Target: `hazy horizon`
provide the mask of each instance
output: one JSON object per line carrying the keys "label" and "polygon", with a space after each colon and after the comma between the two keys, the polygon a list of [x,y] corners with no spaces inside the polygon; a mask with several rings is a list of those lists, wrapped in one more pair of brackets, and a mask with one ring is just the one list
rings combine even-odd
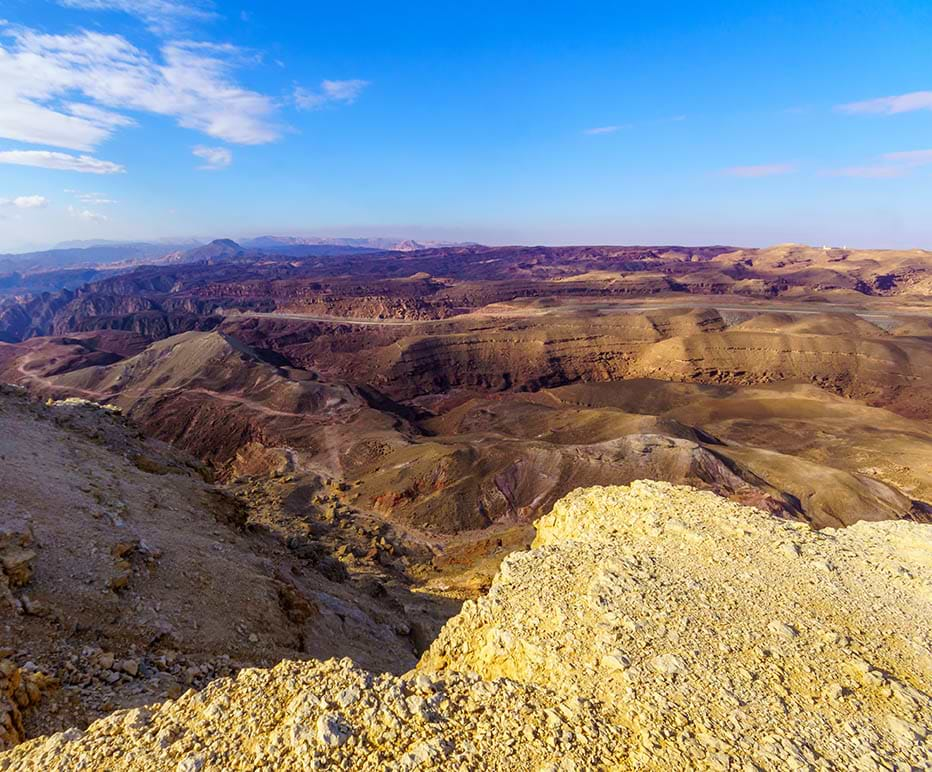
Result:
{"label": "hazy horizon", "polygon": [[428,235],[415,237],[409,233],[375,232],[364,235],[348,232],[310,232],[297,230],[289,232],[276,232],[266,231],[237,235],[222,234],[212,235],[157,236],[150,238],[111,238],[67,239],[53,243],[28,245],[18,249],[0,249],[0,254],[12,256],[57,250],[87,248],[95,246],[119,245],[137,243],[172,246],[186,246],[205,245],[216,240],[230,239],[238,243],[245,242],[264,237],[286,237],[320,239],[325,243],[352,239],[394,242],[414,241],[427,244],[474,244],[490,247],[560,247],[583,246],[617,247],[632,246],[654,247],[667,246],[728,246],[740,249],[764,249],[789,244],[798,244],[803,246],[841,248],[852,250],[890,249],[900,251],[919,250],[930,251],[928,247],[917,245],[898,247],[844,243],[828,244],[794,241],[776,241],[764,243],[738,243],[731,241],[599,241],[595,240],[581,241],[480,241],[468,238],[434,238]]}

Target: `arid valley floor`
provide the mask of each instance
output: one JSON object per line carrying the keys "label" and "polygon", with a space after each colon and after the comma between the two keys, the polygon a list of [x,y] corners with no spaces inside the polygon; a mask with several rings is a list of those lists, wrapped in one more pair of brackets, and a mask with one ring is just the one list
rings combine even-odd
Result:
{"label": "arid valley floor", "polygon": [[139,267],[107,268],[88,285],[27,292],[28,276],[0,304],[0,678],[0,751],[0,769],[591,769],[932,769],[932,253],[804,247],[441,247],[410,251],[310,254],[219,241]]}

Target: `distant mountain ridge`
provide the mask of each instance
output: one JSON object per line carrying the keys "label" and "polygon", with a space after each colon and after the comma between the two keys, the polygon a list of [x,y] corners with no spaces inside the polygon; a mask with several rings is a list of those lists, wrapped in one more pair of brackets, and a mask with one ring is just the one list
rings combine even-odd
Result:
{"label": "distant mountain ridge", "polygon": [[0,254],[0,274],[17,271],[22,272],[31,272],[76,267],[92,268],[119,263],[138,263],[156,259],[168,253],[191,248],[192,243],[181,243],[173,244],[141,242],[114,243],[99,243],[88,246],[70,246],[34,252]]}
{"label": "distant mountain ridge", "polygon": [[376,253],[384,250],[346,245],[327,244],[275,243],[260,247],[253,242],[248,242],[244,245],[227,238],[215,239],[208,244],[184,251],[177,251],[164,256],[159,262],[164,263],[226,262],[262,260],[263,258],[286,257],[296,258],[351,255],[365,253]]}
{"label": "distant mountain ridge", "polygon": [[85,249],[95,247],[124,247],[129,245],[140,244],[150,245],[154,247],[173,248],[186,245],[192,247],[204,244],[204,238],[189,238],[162,238],[138,241],[133,241],[106,239],[71,240],[60,242],[51,247],[52,250],[71,249]]}
{"label": "distant mountain ridge", "polygon": [[477,246],[471,242],[423,241],[375,237],[314,237],[266,235],[237,242],[223,237],[209,242],[193,239],[142,241],[80,240],[62,242],[49,249],[20,253],[0,253],[0,275],[16,273],[26,274],[72,268],[92,269],[128,267],[149,263],[192,261],[243,256],[282,255],[292,257],[321,256],[329,254],[347,254],[384,251],[414,251],[425,249],[460,246]]}
{"label": "distant mountain ridge", "polygon": [[477,242],[459,242],[430,240],[396,239],[380,237],[321,237],[275,236],[268,235],[242,241],[243,245],[250,247],[265,249],[272,249],[285,246],[301,246],[320,245],[341,246],[363,248],[376,251],[414,251],[433,248],[465,246],[478,246]]}
{"label": "distant mountain ridge", "polygon": [[128,242],[101,240],[84,240],[61,242],[51,249],[31,252],[0,254],[0,297],[27,297],[36,293],[78,288],[82,284],[142,266],[205,262],[247,262],[279,257],[299,259],[312,257],[345,256],[392,251],[408,252],[429,248],[438,248],[448,242],[423,242],[382,238],[337,238],[282,236],[264,236],[239,242],[224,237],[208,242],[187,239]]}

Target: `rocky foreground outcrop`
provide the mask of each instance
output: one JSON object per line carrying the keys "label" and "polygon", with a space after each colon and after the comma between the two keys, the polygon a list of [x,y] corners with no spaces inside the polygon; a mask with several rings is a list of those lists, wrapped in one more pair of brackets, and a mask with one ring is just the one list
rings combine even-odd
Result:
{"label": "rocky foreground outcrop", "polygon": [[929,732],[932,727],[932,530],[910,522],[861,523],[843,530],[818,532],[686,487],[641,481],[626,487],[580,489],[562,499],[540,523],[533,550],[508,556],[489,594],[451,619],[415,671],[402,678],[365,673],[347,660],[318,663],[285,662],[270,670],[248,670],[162,705],[116,713],[88,727],[30,741],[0,757],[0,770],[100,769],[176,770],[241,769],[761,769],[932,769]]}
{"label": "rocky foreground outcrop", "polygon": [[29,708],[39,702],[43,690],[55,685],[54,681],[43,674],[22,669],[9,659],[0,659],[0,750],[4,750],[21,742],[26,736],[22,721],[21,710]]}
{"label": "rocky foreground outcrop", "polygon": [[565,497],[539,522],[532,550],[507,557],[489,594],[451,619],[419,666],[426,670],[471,670],[488,679],[506,677],[551,688],[568,698],[582,694],[613,706],[615,721],[631,730],[626,762],[648,768],[682,769],[704,764],[725,769],[737,759],[765,768],[894,768],[895,763],[930,768],[928,733],[932,724],[932,629],[932,533],[927,526],[904,522],[860,523],[845,529],[816,531],[689,488],[643,481],[624,487],[579,489]]}

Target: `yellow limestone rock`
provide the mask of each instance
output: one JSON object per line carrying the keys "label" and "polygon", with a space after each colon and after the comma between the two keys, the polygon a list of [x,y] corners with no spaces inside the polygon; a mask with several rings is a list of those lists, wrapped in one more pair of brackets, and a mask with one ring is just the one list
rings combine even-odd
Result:
{"label": "yellow limestone rock", "polygon": [[[625,766],[666,769],[753,764],[762,769],[813,768],[932,768],[932,528],[912,522],[860,523],[845,529],[817,531],[691,488],[641,480],[628,486],[579,489],[564,497],[538,524],[533,549],[507,557],[487,596],[464,606],[421,660],[419,669],[474,671],[487,680],[504,676],[554,689],[559,694],[602,701],[618,724],[630,730]],[[524,654],[529,644],[536,650],[533,659]]]}

